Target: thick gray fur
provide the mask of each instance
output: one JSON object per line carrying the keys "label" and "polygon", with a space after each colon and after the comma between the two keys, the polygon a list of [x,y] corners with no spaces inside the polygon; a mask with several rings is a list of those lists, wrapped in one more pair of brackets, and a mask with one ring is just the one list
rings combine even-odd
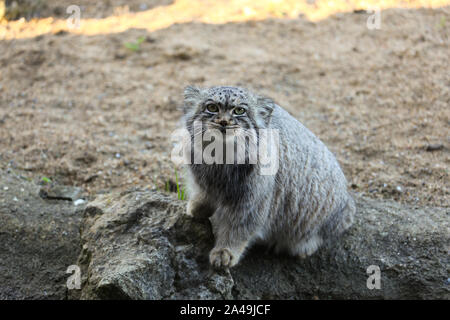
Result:
{"label": "thick gray fur", "polygon": [[[243,88],[229,87],[215,87],[203,89],[188,87],[185,90],[184,116],[183,123],[191,134],[193,121],[200,119],[205,124],[219,121],[226,116],[230,124],[247,128],[251,127],[257,129],[270,128],[279,130],[280,143],[279,154],[279,168],[275,175],[260,175],[257,169],[258,165],[193,164],[188,166],[187,175],[189,195],[188,214],[198,217],[210,217],[216,242],[210,254],[210,261],[213,266],[224,268],[231,267],[237,264],[247,248],[255,242],[263,242],[277,251],[284,251],[303,258],[312,254],[323,245],[334,241],[352,224],[355,207],[354,202],[347,189],[347,181],[335,157],[317,137],[286,111],[271,100],[253,93]],[[205,114],[205,103],[216,103],[220,108],[220,112],[215,115]],[[244,117],[233,117],[229,111],[239,105],[244,105],[247,111]]]}

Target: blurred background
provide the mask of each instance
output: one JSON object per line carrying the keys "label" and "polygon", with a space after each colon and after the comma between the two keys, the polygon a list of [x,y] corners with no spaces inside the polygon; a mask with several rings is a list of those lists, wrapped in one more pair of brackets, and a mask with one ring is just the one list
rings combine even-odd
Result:
{"label": "blurred background", "polygon": [[0,1],[0,171],[17,173],[23,178],[41,183],[51,181],[82,188],[92,194],[134,188],[175,191],[175,167],[170,158],[171,148],[170,133],[178,127],[183,88],[187,85],[207,86],[220,85],[244,86],[271,97],[315,133],[336,154],[354,191],[372,197],[380,197],[425,206],[449,206],[449,197],[450,33],[450,2],[441,0],[419,1],[377,1],[209,0],[108,0],[104,1],[74,0]]}

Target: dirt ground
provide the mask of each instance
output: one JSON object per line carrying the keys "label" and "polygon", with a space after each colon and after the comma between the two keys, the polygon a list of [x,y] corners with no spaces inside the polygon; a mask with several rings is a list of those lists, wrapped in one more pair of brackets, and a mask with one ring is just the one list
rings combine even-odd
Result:
{"label": "dirt ground", "polygon": [[[366,25],[369,14],[361,11],[338,13],[312,23],[305,15],[215,24],[196,21],[175,24],[153,31],[132,28],[122,32],[87,34],[53,29],[37,36],[20,36],[38,30],[40,20],[0,23],[0,169],[16,170],[37,181],[45,177],[61,183],[83,187],[92,194],[132,188],[164,189],[167,181],[174,181],[176,168],[169,158],[172,146],[169,135],[177,126],[184,87],[189,84],[201,86],[236,85],[247,87],[271,97],[321,138],[334,153],[342,166],[352,189],[366,195],[393,199],[418,205],[449,206],[450,80],[450,6],[441,9],[411,8],[381,10],[381,29],[369,30]],[[125,11],[117,7],[126,1],[105,2],[77,1],[83,5],[83,17],[102,18]],[[43,16],[64,17],[65,6],[74,1],[47,1]],[[152,11],[155,6],[170,7],[171,1],[147,1],[146,7],[137,1],[127,1],[130,11]],[[136,42],[141,36],[144,40],[135,51],[127,48],[125,44]]]}

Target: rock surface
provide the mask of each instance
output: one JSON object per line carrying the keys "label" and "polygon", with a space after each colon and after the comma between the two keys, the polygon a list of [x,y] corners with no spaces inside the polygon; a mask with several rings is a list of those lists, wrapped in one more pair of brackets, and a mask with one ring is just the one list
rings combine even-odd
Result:
{"label": "rock surface", "polygon": [[[76,263],[80,250],[80,239],[79,231],[84,205],[75,206],[72,201],[43,199],[40,195],[42,187],[28,180],[19,174],[0,170],[0,299],[67,299],[66,281],[70,275],[66,273],[67,267]],[[80,190],[72,187],[60,187],[70,194],[77,194],[81,196]]]}
{"label": "rock surface", "polygon": [[[357,197],[358,208],[355,224],[334,247],[321,250],[309,258],[301,261],[288,257],[265,252],[265,247],[253,247],[238,265],[229,271],[214,271],[208,265],[208,254],[213,245],[213,239],[208,221],[195,220],[184,213],[186,203],[159,193],[133,191],[129,193],[103,195],[87,205],[81,231],[82,249],[78,262],[82,271],[82,290],[74,297],[87,299],[289,299],[449,299],[449,211],[444,208],[413,208],[391,201],[374,200]],[[368,290],[366,269],[372,265],[379,266],[381,273],[381,289]]]}

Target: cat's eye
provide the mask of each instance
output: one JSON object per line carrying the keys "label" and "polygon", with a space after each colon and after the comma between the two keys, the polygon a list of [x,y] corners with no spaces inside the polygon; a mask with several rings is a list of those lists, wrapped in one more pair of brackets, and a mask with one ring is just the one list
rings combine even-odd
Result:
{"label": "cat's eye", "polygon": [[246,111],[245,108],[239,107],[237,107],[233,110],[234,114],[239,115],[243,115],[245,112]]}
{"label": "cat's eye", "polygon": [[217,113],[218,111],[218,106],[214,104],[208,104],[206,107],[207,111],[213,113]]}

